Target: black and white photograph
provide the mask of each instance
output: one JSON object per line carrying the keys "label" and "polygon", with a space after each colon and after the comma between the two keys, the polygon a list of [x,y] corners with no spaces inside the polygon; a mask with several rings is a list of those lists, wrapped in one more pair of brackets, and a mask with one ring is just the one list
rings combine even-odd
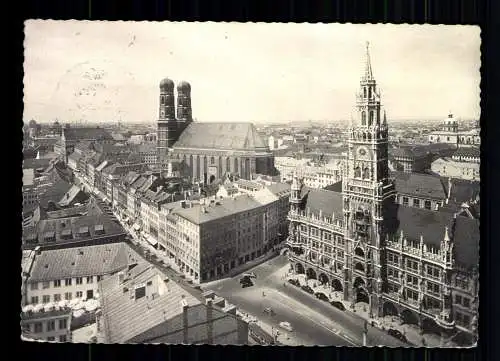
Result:
{"label": "black and white photograph", "polygon": [[480,101],[481,35],[479,26],[437,25],[88,21],[26,20],[24,29],[23,140],[20,338],[25,342],[146,344],[468,348],[478,343],[480,216]]}

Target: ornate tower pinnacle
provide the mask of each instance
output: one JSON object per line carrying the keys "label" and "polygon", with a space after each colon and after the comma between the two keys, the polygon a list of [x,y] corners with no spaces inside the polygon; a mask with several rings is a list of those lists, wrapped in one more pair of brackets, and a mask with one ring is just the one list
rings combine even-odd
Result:
{"label": "ornate tower pinnacle", "polygon": [[366,51],[365,66],[365,70],[363,80],[366,81],[370,81],[374,80],[373,75],[369,50],[369,43],[367,40],[366,45]]}

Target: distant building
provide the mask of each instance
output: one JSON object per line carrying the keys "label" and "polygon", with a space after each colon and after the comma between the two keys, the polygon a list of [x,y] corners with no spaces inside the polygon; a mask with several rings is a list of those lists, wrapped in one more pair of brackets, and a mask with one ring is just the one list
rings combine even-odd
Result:
{"label": "distant building", "polygon": [[243,345],[248,343],[248,324],[240,319],[235,315],[236,307],[229,305],[220,307],[215,304],[217,300],[209,300],[205,303],[195,297],[150,265],[140,264],[128,271],[119,273],[99,283],[99,292],[101,296],[101,311],[97,314],[98,342],[109,343],[157,343],[180,344],[233,344]]}
{"label": "distant building", "polygon": [[458,126],[458,122],[453,116],[453,114],[449,114],[447,118],[443,122],[442,130],[438,131],[432,132],[428,135],[429,143],[446,143],[455,145],[460,146],[480,146],[480,133],[478,128],[467,131],[459,131]]}
{"label": "distant building", "polygon": [[68,128],[63,128],[61,138],[58,144],[60,146],[55,148],[54,151],[58,152],[60,157],[66,164],[68,160],[67,158],[74,150],[75,145],[79,142],[86,141],[90,141],[108,143],[113,143],[113,138],[109,132],[102,128],[76,127],[70,127]]}
{"label": "distant building", "polygon": [[446,177],[458,178],[466,180],[480,181],[480,152],[478,148],[474,147],[470,147],[468,148],[460,148],[450,157],[439,158],[432,162],[431,168],[432,172],[441,176]]}
{"label": "distant building", "polygon": [[70,327],[72,318],[72,310],[68,307],[58,308],[60,307],[55,306],[45,309],[43,307],[35,308],[30,305],[30,306],[24,308],[23,312],[21,314],[21,324],[22,338],[26,340],[33,340],[59,342],[71,342],[72,340]]}

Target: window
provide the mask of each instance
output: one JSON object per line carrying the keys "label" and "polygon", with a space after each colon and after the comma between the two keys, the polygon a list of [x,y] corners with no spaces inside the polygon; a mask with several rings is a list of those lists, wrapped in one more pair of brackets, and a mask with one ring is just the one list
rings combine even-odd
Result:
{"label": "window", "polygon": [[31,304],[38,304],[39,299],[38,296],[32,296],[31,299]]}
{"label": "window", "polygon": [[320,248],[319,247],[319,243],[317,241],[313,241],[312,243],[312,247],[316,249]]}
{"label": "window", "polygon": [[97,277],[97,281],[98,283],[101,279],[103,277],[98,275]]}
{"label": "window", "polygon": [[416,287],[418,286],[418,277],[411,275],[407,275],[407,284],[411,286]]}
{"label": "window", "polygon": [[65,335],[60,335],[59,338],[59,342],[67,342],[67,336]]}
{"label": "window", "polygon": [[77,277],[76,279],[76,283],[77,285],[81,285],[83,282],[83,278],[81,277]]}
{"label": "window", "polygon": [[441,308],[441,302],[433,298],[429,297],[427,297],[425,301],[426,307],[428,309],[440,310]]}
{"label": "window", "polygon": [[427,275],[432,278],[439,279],[440,277],[440,269],[437,267],[430,265],[428,265],[426,266],[427,270]]}
{"label": "window", "polygon": [[470,306],[470,300],[469,298],[465,298],[464,296],[463,301],[463,306],[469,308]]}
{"label": "window", "polygon": [[38,282],[35,282],[31,283],[31,287],[30,285],[31,290],[37,290],[38,288]]}
{"label": "window", "polygon": [[337,257],[339,258],[343,258],[344,256],[344,252],[340,250],[337,250]]}
{"label": "window", "polygon": [[418,207],[419,209],[420,205],[420,200],[418,199],[413,199],[413,205],[414,207]]}
{"label": "window", "polygon": [[50,295],[43,295],[42,300],[43,303],[49,303],[50,301]]}
{"label": "window", "polygon": [[54,331],[55,329],[55,320],[49,320],[47,323],[47,331]]}
{"label": "window", "polygon": [[399,277],[399,271],[391,267],[388,267],[387,270],[387,276],[390,278],[398,279]]}
{"label": "window", "polygon": [[59,322],[59,329],[66,329],[67,327],[67,319],[60,319]]}
{"label": "window", "polygon": [[61,280],[54,280],[54,287],[60,287],[61,285]]}
{"label": "window", "polygon": [[47,337],[47,341],[55,341],[55,337],[53,336],[49,336],[51,337]]}
{"label": "window", "polygon": [[77,299],[78,298],[82,298],[83,294],[83,292],[81,291],[77,291],[76,294]]}
{"label": "window", "polygon": [[43,326],[41,322],[36,322],[34,325],[34,333],[39,333],[43,332]]}
{"label": "window", "polygon": [[440,293],[440,289],[441,289],[440,285],[432,282],[427,282],[427,290],[429,293],[438,294]]}
{"label": "window", "polygon": [[403,197],[403,204],[404,206],[408,206],[409,202],[409,198],[407,197]]}
{"label": "window", "polygon": [[66,292],[64,296],[65,298],[65,300],[71,300],[72,298],[72,293],[70,292]]}
{"label": "window", "polygon": [[387,292],[390,293],[397,293],[399,289],[400,288],[396,285],[391,283],[388,283],[387,286]]}
{"label": "window", "polygon": [[431,201],[427,200],[424,202],[424,208],[430,210],[431,210]]}
{"label": "window", "polygon": [[408,289],[406,291],[406,295],[409,300],[418,301],[418,292]]}
{"label": "window", "polygon": [[469,283],[466,277],[461,276],[457,276],[455,280],[455,283],[457,287],[462,289],[467,290],[468,288]]}
{"label": "window", "polygon": [[61,295],[59,294],[54,294],[53,296],[54,302],[58,302],[61,301]]}
{"label": "window", "polygon": [[458,325],[465,327],[469,327],[470,323],[470,317],[467,315],[463,314],[459,312],[456,312],[455,315],[455,320]]}
{"label": "window", "polygon": [[418,272],[419,268],[418,266],[418,262],[414,260],[408,259],[406,262],[406,268],[414,272]]}
{"label": "window", "polygon": [[399,259],[398,255],[397,255],[393,253],[389,252],[387,255],[387,259],[388,263],[390,263],[394,264],[399,265]]}

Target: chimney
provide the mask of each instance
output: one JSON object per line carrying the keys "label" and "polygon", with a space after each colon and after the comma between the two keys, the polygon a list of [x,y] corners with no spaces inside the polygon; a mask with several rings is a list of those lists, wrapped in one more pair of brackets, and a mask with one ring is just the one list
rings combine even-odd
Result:
{"label": "chimney", "polygon": [[189,328],[188,321],[188,305],[184,295],[182,295],[181,306],[182,306],[183,320],[183,342],[184,344],[188,344],[188,326]]}
{"label": "chimney", "polygon": [[450,176],[448,179],[448,192],[446,202],[446,204],[448,204],[451,194],[452,183],[451,178]]}
{"label": "chimney", "polygon": [[119,272],[118,276],[119,280],[119,284],[122,284],[124,281],[125,277],[125,273],[123,272]]}
{"label": "chimney", "polygon": [[209,299],[207,300],[206,311],[207,332],[207,343],[209,344],[213,344],[213,308],[212,301],[213,300]]}

